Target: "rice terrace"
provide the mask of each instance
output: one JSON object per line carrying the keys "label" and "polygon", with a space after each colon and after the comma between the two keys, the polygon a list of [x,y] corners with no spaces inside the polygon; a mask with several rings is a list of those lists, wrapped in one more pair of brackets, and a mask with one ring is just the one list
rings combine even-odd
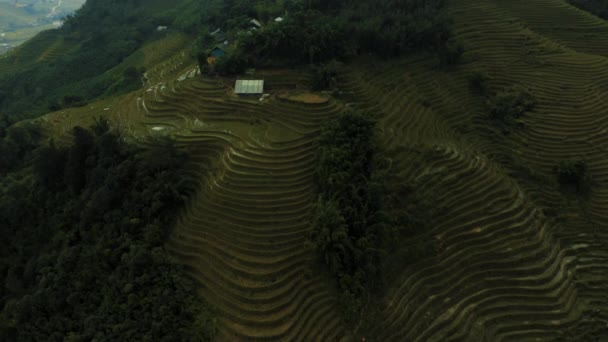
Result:
{"label": "rice terrace", "polygon": [[[533,0],[369,1],[191,1],[128,1],[119,5],[90,0],[59,29],[43,32],[0,58],[0,161],[0,223],[1,245],[0,341],[90,341],[607,341],[608,337],[608,25],[608,12],[600,1]],[[31,204],[20,198],[21,191],[49,193]],[[93,33],[109,19],[121,30]],[[85,71],[69,74],[80,64]]]}

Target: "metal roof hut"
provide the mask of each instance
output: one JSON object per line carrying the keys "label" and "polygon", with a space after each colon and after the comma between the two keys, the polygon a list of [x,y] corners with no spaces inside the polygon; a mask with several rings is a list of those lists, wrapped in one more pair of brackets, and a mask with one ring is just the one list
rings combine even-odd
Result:
{"label": "metal roof hut", "polygon": [[264,80],[236,80],[234,91],[235,91],[235,94],[243,96],[252,95],[262,95],[264,91]]}
{"label": "metal roof hut", "polygon": [[219,46],[217,46],[208,53],[207,62],[209,65],[213,64],[220,58],[226,55],[226,51]]}
{"label": "metal roof hut", "polygon": [[223,33],[219,27],[218,29],[210,33],[210,34],[213,38],[215,43],[217,43],[222,42],[226,40],[226,35],[224,32]]}
{"label": "metal roof hut", "polygon": [[220,47],[218,46],[215,47],[215,48],[210,51],[209,55],[213,56],[217,58],[220,58],[226,55],[226,51]]}
{"label": "metal roof hut", "polygon": [[258,28],[258,29],[262,27],[262,25],[260,21],[256,19],[251,19],[249,23],[253,25],[253,27]]}

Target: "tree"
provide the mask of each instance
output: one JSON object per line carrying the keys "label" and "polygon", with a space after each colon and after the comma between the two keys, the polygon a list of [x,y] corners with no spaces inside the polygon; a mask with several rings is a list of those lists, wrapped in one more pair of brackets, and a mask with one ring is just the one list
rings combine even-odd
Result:
{"label": "tree", "polygon": [[382,183],[376,181],[374,174],[374,160],[375,146],[374,129],[375,123],[365,115],[349,111],[327,124],[322,130],[315,174],[318,197],[314,207],[314,216],[311,242],[319,258],[334,276],[342,292],[340,301],[343,305],[345,319],[354,318],[361,307],[361,298],[372,290],[379,278],[387,228],[385,218],[381,213],[382,207]]}
{"label": "tree", "polygon": [[518,86],[514,86],[503,90],[487,100],[487,105],[490,111],[490,117],[498,122],[508,125],[512,125],[526,112],[533,110],[536,105],[536,101],[532,94],[525,88]]}
{"label": "tree", "polygon": [[312,86],[313,90],[326,90],[331,88],[336,85],[338,75],[337,68],[337,62],[333,61],[329,63],[318,67],[313,69],[313,77]]}
{"label": "tree", "polygon": [[470,90],[474,93],[478,95],[485,96],[488,92],[488,85],[489,77],[486,72],[480,71],[475,71],[467,76]]}
{"label": "tree", "polygon": [[588,169],[587,163],[583,160],[577,159],[579,160],[566,160],[559,163],[554,169],[557,175],[558,181],[562,188],[567,190],[572,188],[575,192],[583,194],[588,192],[591,188],[591,176]]}
{"label": "tree", "polygon": [[[10,341],[151,340],[209,341],[213,339],[216,324],[215,313],[205,302],[196,296],[194,286],[169,259],[163,248],[175,217],[188,194],[178,185],[184,177],[186,155],[171,142],[166,140],[153,152],[126,143],[100,119],[94,127],[95,135],[84,128],[75,128],[72,146],[63,150],[41,139],[32,149],[16,154],[17,162],[6,177],[0,177],[0,313],[0,339]],[[16,141],[25,140],[24,130],[14,133]],[[168,161],[156,163],[151,158],[160,159],[158,155],[166,156]],[[64,182],[62,167],[67,169]]]}
{"label": "tree", "polygon": [[213,66],[213,70],[222,75],[233,75],[242,74],[247,69],[248,65],[247,59],[238,49],[218,59]]}
{"label": "tree", "polygon": [[438,52],[438,56],[439,60],[441,66],[446,67],[453,66],[457,64],[461,61],[462,56],[464,52],[464,46],[459,42],[453,41],[449,41],[445,44],[440,45]]}
{"label": "tree", "polygon": [[86,183],[86,172],[87,167],[86,163],[88,158],[91,153],[94,143],[94,139],[91,133],[86,129],[79,127],[75,127],[73,130],[73,144],[70,148],[68,154],[68,158],[65,170],[65,174],[64,178],[73,193],[79,193],[84,187]]}

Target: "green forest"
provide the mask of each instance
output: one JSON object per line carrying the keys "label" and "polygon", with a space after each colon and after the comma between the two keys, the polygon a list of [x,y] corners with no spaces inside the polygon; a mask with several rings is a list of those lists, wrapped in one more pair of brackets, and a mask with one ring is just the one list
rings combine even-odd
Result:
{"label": "green forest", "polygon": [[[385,1],[373,4],[368,1],[243,1],[210,1],[202,4],[200,10],[203,24],[211,23],[226,31],[228,35],[239,42],[238,47],[232,50],[213,70],[222,74],[242,73],[247,67],[254,67],[326,63],[332,60],[347,60],[360,55],[370,53],[386,59],[421,49],[431,50],[443,60],[451,61],[452,57],[461,47],[451,39],[451,24],[446,12],[443,0],[423,1],[414,0],[402,1]],[[248,30],[250,18],[259,18],[266,24],[258,30]],[[211,37],[206,37],[204,32],[200,43],[203,54],[213,41]],[[285,15],[279,23],[272,19]],[[211,17],[208,13],[218,13]]]}
{"label": "green forest", "polygon": [[318,198],[315,204],[314,226],[311,238],[313,246],[321,261],[335,277],[341,290],[340,299],[347,321],[352,321],[362,308],[364,298],[376,288],[381,278],[381,260],[384,254],[388,236],[388,221],[381,211],[382,207],[383,184],[375,175],[374,155],[376,142],[374,136],[374,122],[363,114],[355,113],[346,113],[336,120],[329,123],[324,127],[321,135],[315,174]]}
{"label": "green forest", "polygon": [[196,296],[191,281],[183,276],[179,267],[170,260],[163,246],[176,213],[194,189],[183,176],[188,154],[169,140],[150,141],[150,148],[143,149],[125,142],[119,131],[112,130],[107,121],[101,119],[91,128],[74,127],[72,141],[69,146],[59,146],[48,140],[42,127],[31,124],[16,124],[4,132],[0,141],[1,160],[0,167],[0,233],[1,237],[0,270],[0,341],[82,341],[89,340],[208,341],[214,335],[215,319],[213,309]]}
{"label": "green forest", "polygon": [[568,0],[568,2],[577,7],[581,9],[589,12],[599,17],[604,19],[608,19],[608,5],[605,1],[599,0]]}

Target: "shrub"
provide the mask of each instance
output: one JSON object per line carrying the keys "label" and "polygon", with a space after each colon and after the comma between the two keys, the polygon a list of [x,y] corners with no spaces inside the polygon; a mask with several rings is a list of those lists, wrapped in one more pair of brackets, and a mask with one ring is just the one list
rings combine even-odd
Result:
{"label": "shrub", "polygon": [[217,60],[217,61],[213,66],[213,70],[221,75],[229,76],[243,73],[248,67],[248,63],[245,57],[237,50],[232,53],[228,54]]}
{"label": "shrub", "polygon": [[516,86],[516,87],[507,88],[498,93],[487,101],[487,105],[490,111],[490,118],[508,126],[515,124],[517,119],[521,117],[525,112],[533,110],[536,104],[536,101],[532,94],[525,88]]}
{"label": "shrub", "polygon": [[469,89],[474,93],[482,96],[486,95],[488,91],[488,87],[487,82],[489,81],[489,77],[486,72],[480,71],[475,71],[467,76],[467,80],[468,78]]}
{"label": "shrub", "polygon": [[448,41],[445,45],[441,46],[438,51],[438,55],[439,61],[441,66],[447,67],[452,66],[459,64],[461,60],[464,53],[464,47],[461,42],[455,41]]}
{"label": "shrub", "polygon": [[331,62],[327,64],[319,67],[316,67],[313,71],[313,77],[312,86],[313,90],[326,90],[332,88],[336,82],[336,78],[338,74],[337,69],[337,62]]}
{"label": "shrub", "polygon": [[374,175],[374,122],[362,114],[354,113],[346,113],[336,120],[328,123],[322,132],[315,175],[318,192],[318,199],[315,206],[313,230],[311,240],[320,260],[336,278],[337,283],[342,291],[340,299],[345,313],[344,318],[349,322],[361,308],[361,298],[378,284],[386,236],[386,221],[381,213],[383,188]]}
{"label": "shrub", "polygon": [[587,193],[590,189],[591,181],[591,177],[589,173],[587,163],[583,160],[568,160],[558,163],[560,164],[553,169],[557,175],[558,181],[562,188],[563,189],[567,190],[571,189],[578,193]]}

